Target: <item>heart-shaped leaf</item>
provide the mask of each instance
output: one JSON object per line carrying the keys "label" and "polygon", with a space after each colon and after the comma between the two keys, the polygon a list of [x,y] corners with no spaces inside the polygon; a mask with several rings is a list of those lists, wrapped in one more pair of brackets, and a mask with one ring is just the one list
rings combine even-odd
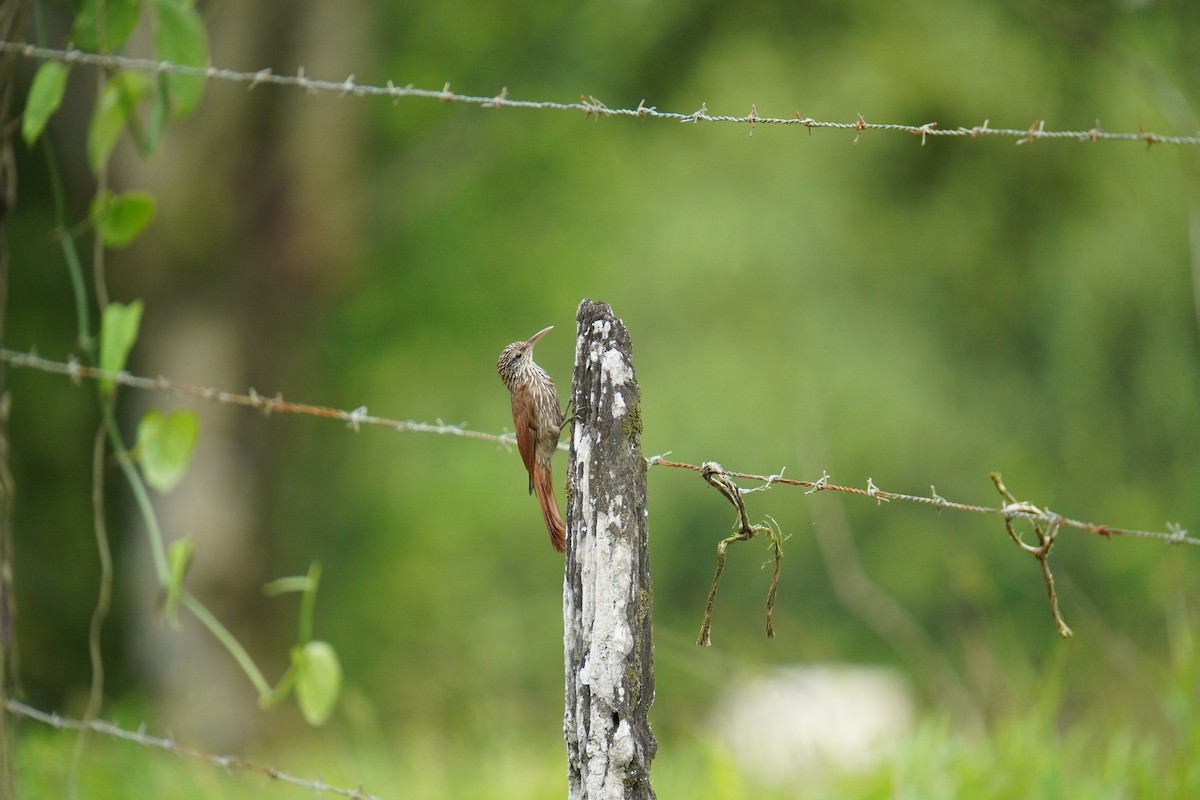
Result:
{"label": "heart-shaped leaf", "polygon": [[[106,371],[118,372],[124,369],[130,351],[137,337],[143,305],[139,299],[127,305],[116,302],[112,302],[105,308],[101,327],[99,368]],[[113,392],[114,384],[111,379],[101,379],[100,384],[101,396],[108,397]]]}
{"label": "heart-shaped leaf", "polygon": [[336,653],[331,645],[324,641],[314,640],[293,651],[293,665],[295,669],[295,688],[299,707],[306,720],[313,726],[319,726],[328,720],[337,702],[342,682],[342,672]]}
{"label": "heart-shaped leaf", "polygon": [[156,201],[152,194],[142,191],[133,191],[116,194],[106,191],[95,197],[92,206],[92,217],[97,230],[105,244],[110,247],[123,247],[133,240],[153,219],[156,208]]}
{"label": "heart-shaped leaf", "polygon": [[[208,59],[208,42],[202,18],[190,0],[154,0],[155,21],[154,26],[154,45],[157,58],[186,66],[203,67]],[[181,118],[190,114],[198,104],[202,94],[205,80],[203,76],[170,73],[165,76],[171,109],[175,116]]]}
{"label": "heart-shaped leaf", "polygon": [[45,61],[38,69],[30,86],[22,121],[22,136],[27,145],[31,146],[39,138],[50,118],[59,107],[62,101],[69,69],[67,65],[53,61]]}
{"label": "heart-shaped leaf", "polygon": [[144,414],[138,426],[136,452],[147,483],[162,493],[168,492],[177,485],[186,472],[197,443],[199,423],[194,411],[183,409],[165,415],[154,408]]}

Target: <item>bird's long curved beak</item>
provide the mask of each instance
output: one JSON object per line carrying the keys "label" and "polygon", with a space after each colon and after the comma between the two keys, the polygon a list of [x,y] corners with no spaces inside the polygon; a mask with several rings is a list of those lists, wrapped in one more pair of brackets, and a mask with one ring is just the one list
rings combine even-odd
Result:
{"label": "bird's long curved beak", "polygon": [[553,325],[545,328],[533,335],[526,343],[530,346],[536,344],[538,340],[555,327]]}

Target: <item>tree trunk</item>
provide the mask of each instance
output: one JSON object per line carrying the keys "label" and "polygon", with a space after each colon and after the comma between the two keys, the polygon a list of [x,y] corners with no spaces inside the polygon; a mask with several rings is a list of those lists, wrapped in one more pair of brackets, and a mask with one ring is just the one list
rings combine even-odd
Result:
{"label": "tree trunk", "polygon": [[572,403],[576,418],[572,432],[568,473],[568,543],[564,589],[566,700],[564,729],[569,761],[569,797],[575,800],[654,798],[648,770],[658,747],[646,718],[654,696],[651,583],[647,547],[646,464],[641,452],[640,390],[634,375],[628,331],[607,304],[585,300],[579,306]]}

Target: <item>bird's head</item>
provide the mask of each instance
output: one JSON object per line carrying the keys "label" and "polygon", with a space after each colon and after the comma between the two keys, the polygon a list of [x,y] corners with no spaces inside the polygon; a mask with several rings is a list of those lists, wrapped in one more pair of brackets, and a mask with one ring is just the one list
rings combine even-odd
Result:
{"label": "bird's head", "polygon": [[511,387],[513,381],[533,363],[533,351],[536,344],[545,334],[552,330],[554,326],[548,326],[535,334],[527,340],[512,343],[504,348],[497,362],[497,371],[506,384]]}

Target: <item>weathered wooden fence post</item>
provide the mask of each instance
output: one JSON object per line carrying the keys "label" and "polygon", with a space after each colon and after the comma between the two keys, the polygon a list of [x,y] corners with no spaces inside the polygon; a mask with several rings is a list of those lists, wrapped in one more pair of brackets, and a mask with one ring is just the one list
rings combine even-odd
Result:
{"label": "weathered wooden fence post", "polygon": [[640,390],[633,371],[629,333],[607,304],[584,299],[579,308],[572,402],[576,418],[571,437],[568,476],[568,543],[564,589],[566,700],[564,727],[569,763],[569,797],[573,800],[655,798],[650,781],[650,764],[658,748],[647,721],[654,694],[651,585],[647,545],[646,465],[641,450]]}

